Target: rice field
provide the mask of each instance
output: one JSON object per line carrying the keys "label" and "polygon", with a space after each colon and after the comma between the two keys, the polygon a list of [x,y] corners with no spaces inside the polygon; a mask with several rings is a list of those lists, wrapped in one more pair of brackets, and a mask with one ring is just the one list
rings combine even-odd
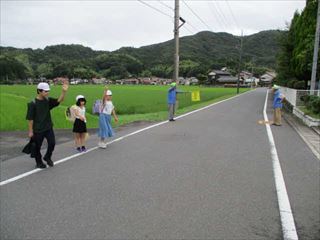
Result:
{"label": "rice field", "polygon": [[[110,85],[109,88],[113,93],[113,100],[119,119],[118,125],[122,125],[134,121],[157,121],[167,119],[167,94],[168,86],[118,85]],[[0,131],[27,130],[27,123],[26,119],[27,103],[36,97],[36,86],[24,85],[0,85]],[[56,129],[72,129],[72,123],[66,120],[64,112],[67,107],[75,104],[75,99],[77,95],[85,95],[87,102],[86,108],[87,114],[87,128],[98,128],[98,116],[92,114],[92,105],[96,99],[101,99],[105,87],[101,85],[70,85],[65,100],[56,108],[51,111],[51,115]],[[178,114],[189,111],[219,100],[228,98],[236,94],[236,89],[230,88],[216,88],[192,86],[181,86],[177,89],[184,91],[184,93],[178,94],[179,106]],[[58,98],[61,92],[61,86],[51,86],[50,97]],[[201,102],[191,102],[191,91],[200,91]],[[241,93],[249,89],[240,89]]]}

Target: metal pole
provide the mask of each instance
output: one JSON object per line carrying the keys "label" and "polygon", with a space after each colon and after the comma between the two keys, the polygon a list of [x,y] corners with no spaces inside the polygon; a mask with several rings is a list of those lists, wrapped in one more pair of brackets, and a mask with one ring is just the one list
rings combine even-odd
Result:
{"label": "metal pole", "polygon": [[242,46],[243,34],[243,30],[241,33],[240,48],[239,64],[238,74],[237,85],[237,94],[239,94],[240,80],[241,65],[242,61]]}
{"label": "metal pole", "polygon": [[318,2],[317,20],[316,29],[315,40],[313,58],[313,63],[312,70],[311,81],[310,90],[315,90],[316,84],[316,80],[317,64],[318,58],[319,44],[320,26],[320,3]]}
{"label": "metal pole", "polygon": [[175,0],[175,4],[174,21],[174,35],[175,45],[174,64],[174,74],[173,79],[176,83],[178,81],[179,75],[179,0]]}

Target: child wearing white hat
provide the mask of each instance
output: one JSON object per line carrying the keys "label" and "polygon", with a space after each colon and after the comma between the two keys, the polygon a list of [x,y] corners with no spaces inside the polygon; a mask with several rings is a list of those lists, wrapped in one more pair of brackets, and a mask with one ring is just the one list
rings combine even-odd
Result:
{"label": "child wearing white hat", "polygon": [[73,131],[75,136],[75,142],[76,148],[78,152],[85,152],[86,150],[85,143],[87,131],[86,122],[86,115],[85,117],[86,108],[85,110],[86,101],[85,97],[82,95],[78,95],[76,98],[76,102],[75,115],[75,119],[73,127]]}
{"label": "child wearing white hat", "polygon": [[99,115],[99,126],[98,135],[100,139],[98,146],[101,148],[106,148],[107,146],[106,142],[106,138],[114,136],[114,132],[111,125],[111,116],[112,114],[116,122],[118,122],[118,118],[116,114],[114,106],[112,102],[112,93],[110,90],[106,90],[103,97],[102,108]]}

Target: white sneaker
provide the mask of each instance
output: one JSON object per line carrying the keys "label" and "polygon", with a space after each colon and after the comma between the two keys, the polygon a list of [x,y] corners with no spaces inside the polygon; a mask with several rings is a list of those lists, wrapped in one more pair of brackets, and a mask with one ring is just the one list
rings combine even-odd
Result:
{"label": "white sneaker", "polygon": [[98,144],[98,147],[102,148],[106,148],[106,144],[105,143],[100,141]]}

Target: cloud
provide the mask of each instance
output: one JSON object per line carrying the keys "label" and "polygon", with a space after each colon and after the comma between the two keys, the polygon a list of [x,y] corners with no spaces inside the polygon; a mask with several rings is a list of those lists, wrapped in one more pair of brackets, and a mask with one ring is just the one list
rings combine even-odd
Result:
{"label": "cloud", "polygon": [[[173,38],[173,13],[174,1],[144,1],[148,6],[138,1],[129,1],[1,1],[1,45],[25,48],[43,48],[48,45],[61,44],[81,44],[97,50],[115,50],[124,46],[138,47],[166,41]],[[188,22],[180,30],[180,36],[190,35],[201,31],[228,32],[239,36],[243,29],[245,36],[263,30],[285,28],[285,23],[290,21],[296,9],[302,10],[306,1],[185,1],[180,1],[180,15]]]}

